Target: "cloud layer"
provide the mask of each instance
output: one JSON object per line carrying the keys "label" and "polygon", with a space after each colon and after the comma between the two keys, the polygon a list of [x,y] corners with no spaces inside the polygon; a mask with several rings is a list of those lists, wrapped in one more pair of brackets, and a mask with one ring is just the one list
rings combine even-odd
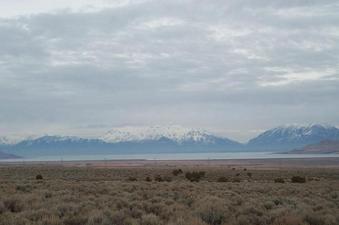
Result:
{"label": "cloud layer", "polygon": [[189,0],[159,1],[102,1],[98,4],[78,0],[70,4],[66,2],[43,4],[30,0],[31,8],[18,7],[18,3],[4,3],[4,16],[0,20],[0,134],[15,133],[80,133],[93,135],[113,126],[130,125],[179,124],[192,127],[201,127],[242,140],[247,138],[259,130],[286,123],[309,123],[314,122],[339,124],[339,87],[339,4],[336,0],[316,1],[252,1],[248,0],[212,1]]}

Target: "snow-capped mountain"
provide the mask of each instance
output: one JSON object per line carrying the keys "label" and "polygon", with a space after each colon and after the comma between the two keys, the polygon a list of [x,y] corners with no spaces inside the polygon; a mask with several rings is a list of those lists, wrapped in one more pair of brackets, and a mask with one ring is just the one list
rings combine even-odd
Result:
{"label": "snow-capped mountain", "polygon": [[314,125],[308,126],[282,126],[267,131],[252,139],[245,145],[227,138],[218,136],[206,131],[198,129],[185,128],[180,126],[173,126],[163,127],[159,126],[147,127],[130,127],[114,128],[101,137],[92,139],[69,136],[49,136],[31,137],[18,143],[9,143],[8,139],[2,138],[0,146],[0,151],[9,154],[25,157],[29,157],[51,155],[56,155],[62,157],[63,155],[94,154],[133,154],[156,153],[221,152],[246,151],[271,151],[290,150],[303,147],[307,145],[317,143],[324,140],[339,140],[339,129],[332,126]]}
{"label": "snow-capped mountain", "polygon": [[181,126],[171,126],[163,127],[159,126],[143,127],[132,127],[127,127],[116,128],[111,130],[104,135],[101,139],[109,143],[134,142],[157,141],[163,139],[167,139],[176,143],[181,144],[191,142],[210,144],[216,143],[221,140],[228,141],[226,142],[237,144],[237,143],[226,138],[219,137],[208,132],[203,130],[197,129],[186,128]]}
{"label": "snow-capped mountain", "polygon": [[339,129],[333,126],[316,124],[311,124],[313,125],[303,126],[292,125],[288,126],[282,126],[266,131],[255,138],[251,139],[248,143],[248,147],[257,148],[265,148],[262,150],[288,150],[305,146],[305,145],[317,143],[323,140],[339,140]]}
{"label": "snow-capped mountain", "polygon": [[3,145],[14,145],[21,142],[21,141],[25,141],[37,139],[39,136],[32,135],[29,135],[25,136],[6,136],[0,137],[0,146]]}
{"label": "snow-capped mountain", "polygon": [[16,140],[12,138],[2,137],[0,137],[0,160],[7,159],[15,159],[20,158],[20,157],[13,154],[8,153],[1,151],[8,149],[8,148],[16,143]]}
{"label": "snow-capped mountain", "polygon": [[6,145],[10,144],[8,139],[5,137],[0,137],[0,147],[2,145]]}
{"label": "snow-capped mountain", "polygon": [[21,145],[25,145],[30,146],[28,145],[45,144],[52,144],[64,142],[76,143],[79,142],[84,142],[88,141],[88,139],[72,136],[57,136],[45,135],[47,136],[42,136],[34,138],[29,138],[18,143]]}
{"label": "snow-capped mountain", "polygon": [[84,138],[67,136],[43,136],[24,140],[18,143],[5,148],[5,152],[15,154],[20,156],[65,155],[69,154],[73,155],[80,154],[104,154],[155,153],[212,152],[219,152],[234,151],[242,149],[244,145],[226,138],[215,136],[208,132],[201,130],[185,128],[178,126],[162,127],[156,126],[154,127],[130,127],[116,128],[106,133],[103,137],[99,138],[88,139]]}
{"label": "snow-capped mountain", "polygon": [[17,138],[11,137],[0,137],[0,146],[3,145],[10,145],[15,144],[21,141]]}

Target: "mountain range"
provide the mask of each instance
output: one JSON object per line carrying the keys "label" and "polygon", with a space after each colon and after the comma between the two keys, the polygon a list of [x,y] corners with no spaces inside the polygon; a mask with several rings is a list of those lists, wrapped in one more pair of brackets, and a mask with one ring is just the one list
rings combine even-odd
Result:
{"label": "mountain range", "polygon": [[310,144],[314,144],[324,140],[339,140],[339,129],[333,126],[325,125],[314,124],[307,126],[298,126],[294,125],[277,127],[264,132],[256,137],[250,140],[247,144],[247,146],[253,149],[258,150],[288,150],[303,147]]}
{"label": "mountain range", "polygon": [[98,138],[84,138],[69,136],[43,136],[35,138],[30,138],[14,143],[7,138],[0,138],[0,149],[3,153],[25,157],[53,155],[100,154],[162,153],[195,152],[226,152],[249,151],[283,151],[300,148],[310,144],[314,144],[324,140],[339,140],[339,129],[333,126],[315,124],[307,126],[283,126],[271,129],[264,132],[252,139],[247,143],[240,143],[230,139],[213,134],[204,130],[186,128],[179,126],[173,126],[163,127],[159,126],[147,127],[128,127],[116,128],[109,131],[104,135]]}

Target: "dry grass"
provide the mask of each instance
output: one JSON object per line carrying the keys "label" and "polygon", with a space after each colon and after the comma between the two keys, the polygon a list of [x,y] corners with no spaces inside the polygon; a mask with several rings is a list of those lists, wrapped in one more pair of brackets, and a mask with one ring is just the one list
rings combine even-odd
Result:
{"label": "dry grass", "polygon": [[[202,168],[181,167],[183,173],[176,173],[172,167],[96,169],[92,168],[71,168],[40,166],[31,167],[30,166],[0,168],[0,225],[139,225],[271,225],[334,225],[339,224],[339,171],[334,169],[274,170],[253,170],[241,168],[214,167]],[[185,173],[196,171],[204,171],[206,175],[197,182],[191,182],[185,178]],[[290,179],[294,176],[306,177],[306,183],[292,183]],[[276,178],[283,179],[286,183],[275,183]],[[37,175],[41,175],[41,179],[36,179]]]}

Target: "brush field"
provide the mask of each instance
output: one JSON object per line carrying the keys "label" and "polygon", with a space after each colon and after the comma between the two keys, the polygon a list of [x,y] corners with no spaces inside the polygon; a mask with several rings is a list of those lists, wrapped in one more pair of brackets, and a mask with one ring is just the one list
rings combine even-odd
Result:
{"label": "brush field", "polygon": [[8,166],[0,167],[0,225],[181,225],[334,225],[339,224],[339,169],[334,169],[248,169],[241,167],[185,167],[161,166],[129,168],[87,168],[52,166],[25,166]]}

